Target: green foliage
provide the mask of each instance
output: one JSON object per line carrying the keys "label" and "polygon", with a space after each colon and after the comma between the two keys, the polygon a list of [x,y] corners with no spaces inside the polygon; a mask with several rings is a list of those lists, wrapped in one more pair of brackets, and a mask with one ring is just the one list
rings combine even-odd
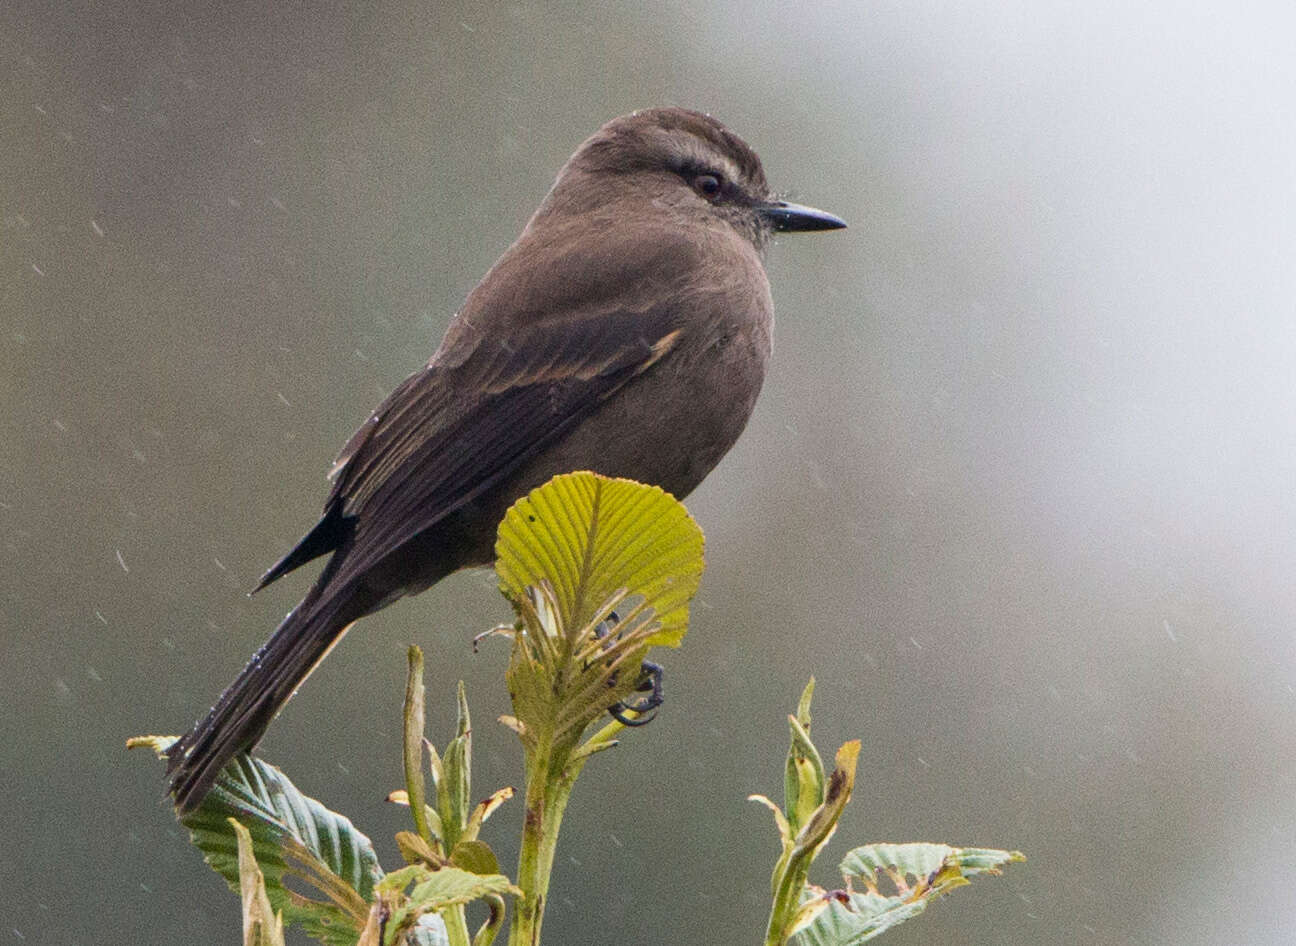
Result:
{"label": "green foliage", "polygon": [[[497,874],[483,875],[445,864],[434,868],[422,863],[416,863],[391,873],[378,882],[378,892],[386,908],[385,943],[403,939],[415,929],[417,922],[426,915],[460,909],[466,904],[478,899],[520,893],[505,876]],[[450,917],[442,917],[448,929],[453,932],[455,924]],[[452,943],[455,934],[451,932],[447,935]]]}
{"label": "green foliage", "polygon": [[496,551],[501,590],[513,604],[519,620],[507,679],[516,714],[509,721],[532,755],[543,745],[573,748],[584,731],[612,705],[633,693],[645,650],[657,644],[678,645],[687,628],[688,604],[699,584],[703,566],[703,534],[680,503],[658,488],[583,472],[557,477],[514,504],[500,526]]}
{"label": "green foliage", "polygon": [[[473,939],[474,946],[489,946],[499,932],[504,918],[503,894],[521,894],[500,872],[497,858],[489,846],[476,837],[482,825],[499,806],[514,794],[510,787],[498,790],[475,806],[471,806],[471,722],[464,685],[460,680],[457,691],[458,716],[456,734],[441,755],[423,735],[424,719],[423,651],[412,645],[408,652],[409,671],[406,685],[404,747],[406,790],[392,793],[388,799],[410,806],[416,832],[399,832],[395,840],[409,867],[390,876],[380,886],[386,895],[388,929],[412,942],[420,936],[419,926],[434,910],[444,922],[447,942],[461,946],[469,941],[464,905],[476,899],[485,899],[490,907],[489,917]],[[422,757],[426,749],[435,792],[434,806],[427,803]],[[414,887],[407,896],[395,896],[412,882]]]}
{"label": "green foliage", "polygon": [[[375,882],[382,874],[371,842],[350,820],[303,794],[278,768],[242,753],[226,767],[201,805],[180,820],[209,865],[235,890],[240,890],[239,843],[231,819],[247,828],[254,857],[264,874],[266,890],[273,908],[282,912],[286,923],[300,923],[310,935],[329,946],[351,946],[367,916]],[[151,747],[161,758],[174,739],[170,737],[139,737],[130,745]],[[292,875],[322,895],[322,899],[309,898],[284,886],[285,875]]]}
{"label": "green foliage", "polygon": [[785,806],[782,810],[766,796],[754,795],[750,799],[761,802],[773,812],[782,848],[771,879],[773,902],[765,940],[766,946],[780,946],[809,921],[817,907],[802,904],[810,865],[835,831],[838,820],[853,791],[856,767],[860,746],[859,741],[849,741],[838,750],[833,771],[827,778],[819,753],[809,738],[810,706],[814,685],[813,678],[803,692],[796,714],[789,717],[791,737],[785,772]]}
{"label": "green foliage", "polygon": [[[515,610],[515,623],[495,630],[513,641],[506,677],[514,712],[500,720],[519,735],[526,756],[525,810],[516,883],[501,873],[495,851],[478,835],[489,818],[514,792],[502,787],[475,804],[471,780],[472,726],[463,684],[459,683],[457,731],[441,753],[424,737],[423,652],[411,646],[404,709],[404,787],[388,798],[410,808],[414,830],[395,834],[405,866],[384,876],[368,838],[347,819],[303,794],[276,767],[242,754],[223,771],[202,805],[181,819],[205,859],[242,897],[245,946],[282,946],[285,924],[297,923],[326,946],[490,946],[503,926],[507,896],[516,902],[509,946],[538,946],[559,828],[576,779],[592,754],[615,744],[625,725],[616,718],[587,735],[614,704],[624,706],[639,684],[643,658],[651,646],[680,644],[703,568],[703,535],[682,505],[659,489],[582,472],[557,477],[513,505],[500,527],[496,548],[500,588]],[[844,889],[825,890],[807,882],[812,863],[833,835],[854,788],[860,742],[851,740],[838,749],[829,772],[811,738],[812,678],[791,716],[782,808],[764,796],[750,796],[772,810],[781,848],[771,878],[772,907],[765,937],[766,946],[783,946],[796,935],[804,946],[854,946],[921,912],[929,902],[975,877],[1024,858],[1016,852],[922,844],[874,844],[854,848],[841,863]],[[486,904],[490,916],[470,937],[464,907],[475,900]],[[129,741],[164,755],[174,738],[150,736]],[[284,885],[289,876],[314,893],[310,897]]]}
{"label": "green foliage", "polygon": [[[839,866],[848,890],[829,893],[812,887],[806,891],[807,902],[817,901],[827,904],[799,934],[806,946],[851,946],[861,943],[918,914],[938,897],[968,883],[976,874],[999,874],[1004,864],[1026,860],[1020,852],[987,849],[955,848],[940,843],[868,844],[851,851]],[[863,893],[852,888],[858,885],[865,887]]]}
{"label": "green foliage", "polygon": [[[301,924],[308,934],[328,946],[450,946],[470,943],[463,921],[463,905],[477,898],[490,903],[491,915],[474,946],[487,946],[503,922],[503,896],[519,892],[499,870],[490,848],[475,839],[476,830],[513,790],[502,789],[467,813],[448,805],[446,812],[460,825],[458,845],[447,855],[440,834],[399,833],[396,840],[409,865],[384,877],[369,840],[347,819],[301,793],[279,769],[243,753],[224,770],[202,805],[181,820],[206,860],[243,897],[245,935],[260,937],[249,941],[270,946],[277,922],[281,942],[283,922]],[[466,772],[456,769],[470,760],[467,707],[460,687],[460,748],[445,753],[451,764],[435,763],[443,786],[452,776],[460,788],[457,797],[466,798],[470,785]],[[422,654],[415,648],[410,652],[411,682],[407,688],[406,743],[422,744]],[[147,746],[164,758],[173,737],[140,737],[127,743],[132,747]],[[283,879],[290,875],[322,895],[320,900],[287,889]],[[440,831],[443,821],[429,806],[430,823]],[[392,795],[393,800],[408,803],[408,789]],[[421,758],[414,762],[421,777]]]}
{"label": "green foliage", "polygon": [[[846,742],[837,753],[833,772],[825,781],[823,765],[810,738],[810,705],[814,687],[813,677],[803,692],[796,714],[789,717],[791,736],[785,772],[785,806],[781,809],[764,795],[750,796],[772,810],[782,846],[771,881],[774,901],[766,931],[766,946],[781,946],[797,935],[805,946],[854,946],[923,911],[932,900],[968,882],[970,877],[980,873],[998,874],[1005,863],[1026,860],[1021,853],[988,849],[959,849],[937,844],[874,844],[854,848],[840,865],[845,889],[826,890],[806,883],[810,865],[834,833],[852,792],[860,742]],[[863,893],[854,890],[856,882],[865,888]]]}
{"label": "green foliage", "polygon": [[519,607],[527,597],[527,589],[549,584],[560,624],[572,630],[596,623],[629,595],[643,599],[634,613],[620,615],[626,630],[648,620],[656,623],[645,644],[678,646],[687,628],[688,604],[698,588],[703,568],[703,534],[682,504],[659,488],[584,472],[558,476],[517,502],[505,515],[495,544],[501,591]]}
{"label": "green foliage", "polygon": [[509,934],[512,946],[531,946],[538,941],[558,833],[571,790],[587,759],[614,744],[623,724],[611,721],[582,744],[585,731],[609,709],[634,693],[645,652],[654,644],[678,645],[687,629],[688,605],[699,584],[703,566],[703,534],[680,503],[660,489],[585,472],[558,476],[512,506],[500,527],[495,551],[501,590],[514,606],[518,623],[502,631],[514,639],[507,680],[515,714],[502,720],[518,734],[526,755],[526,811],[519,859],[518,884],[524,893]]}

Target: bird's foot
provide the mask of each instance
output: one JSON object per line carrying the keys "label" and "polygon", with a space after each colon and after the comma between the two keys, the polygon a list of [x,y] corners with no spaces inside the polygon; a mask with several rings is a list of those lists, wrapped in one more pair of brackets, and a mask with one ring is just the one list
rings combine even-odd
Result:
{"label": "bird's foot", "polygon": [[[635,692],[649,694],[645,697],[616,702],[608,708],[608,712],[615,720],[628,727],[644,726],[656,717],[656,710],[664,703],[663,688],[663,669],[661,665],[646,660],[641,662],[640,675],[635,687]],[[607,638],[620,619],[617,612],[613,611],[594,629],[595,636],[599,639]],[[614,673],[608,682],[613,686],[617,680]]]}
{"label": "bird's foot", "polygon": [[[655,719],[657,709],[664,703],[663,688],[663,669],[661,665],[646,660],[641,663],[640,677],[635,688],[635,692],[649,694],[644,697],[626,701],[619,701],[607,709],[610,715],[625,726],[634,727],[645,725]],[[635,713],[635,716],[626,716],[627,712]]]}

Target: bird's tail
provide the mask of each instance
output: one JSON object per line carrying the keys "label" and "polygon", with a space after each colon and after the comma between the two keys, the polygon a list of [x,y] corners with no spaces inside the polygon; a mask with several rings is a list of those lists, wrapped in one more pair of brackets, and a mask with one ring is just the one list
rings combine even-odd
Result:
{"label": "bird's tail", "polygon": [[312,594],[285,618],[267,642],[257,652],[207,715],[168,750],[169,789],[179,814],[189,813],[201,803],[219,774],[237,753],[252,748],[283,705],[342,636],[358,615],[347,604],[347,595],[331,594],[322,597]]}

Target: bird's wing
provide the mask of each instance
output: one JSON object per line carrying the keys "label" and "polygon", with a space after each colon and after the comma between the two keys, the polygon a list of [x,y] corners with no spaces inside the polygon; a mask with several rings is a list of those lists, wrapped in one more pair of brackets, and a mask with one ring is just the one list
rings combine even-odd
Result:
{"label": "bird's wing", "polygon": [[667,354],[679,339],[671,306],[660,305],[643,310],[593,311],[561,324],[543,320],[509,333],[510,338],[482,332],[468,358],[451,367],[434,362],[404,381],[349,441],[333,468],[334,485],[321,522],[262,580],[261,587],[305,561],[339,547],[348,535],[354,540],[330,581],[343,583],[365,571],[386,555],[500,481],[595,410],[605,399]]}

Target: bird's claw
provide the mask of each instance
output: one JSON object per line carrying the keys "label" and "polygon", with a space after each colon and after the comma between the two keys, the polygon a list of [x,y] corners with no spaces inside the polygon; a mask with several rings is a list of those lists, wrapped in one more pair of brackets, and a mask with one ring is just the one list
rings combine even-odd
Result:
{"label": "bird's claw", "polygon": [[[617,721],[626,727],[636,727],[648,724],[656,717],[656,710],[664,703],[663,688],[663,669],[661,665],[646,660],[641,662],[640,675],[635,687],[635,692],[649,694],[642,698],[617,702],[608,707],[608,713]],[[606,638],[621,619],[613,610],[595,629],[595,636],[600,639]],[[617,677],[614,673],[609,682],[614,685]]]}
{"label": "bird's claw", "polygon": [[[664,703],[663,688],[663,669],[661,665],[648,661],[643,661],[641,665],[640,678],[635,688],[636,692],[650,694],[644,698],[627,701],[619,701],[608,708],[608,712],[615,720],[628,727],[644,726],[656,718],[656,710]],[[628,711],[634,713],[633,717],[625,715]]]}

